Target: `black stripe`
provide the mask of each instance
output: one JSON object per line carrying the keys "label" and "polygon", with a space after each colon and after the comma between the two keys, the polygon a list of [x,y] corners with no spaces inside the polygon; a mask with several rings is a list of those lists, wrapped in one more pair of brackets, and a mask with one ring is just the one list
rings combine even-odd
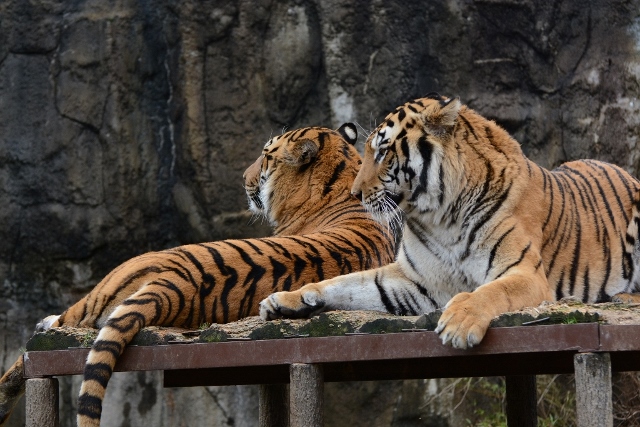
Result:
{"label": "black stripe", "polygon": [[625,224],[629,222],[629,217],[623,203],[613,182],[609,174],[607,169],[600,164],[596,162],[590,162],[589,164],[599,169],[605,177],[611,188],[613,194],[617,202],[619,209],[623,215],[625,219]]}
{"label": "black stripe", "polygon": [[120,356],[123,346],[121,343],[115,341],[107,340],[98,340],[94,342],[92,347],[92,351],[99,352],[110,352],[114,359],[116,359]]}
{"label": "black stripe", "polygon": [[436,302],[432,297],[428,291],[428,289],[418,282],[412,281],[411,282],[418,290],[424,297],[426,297],[433,306],[434,309],[438,307],[437,303]]}
{"label": "black stripe", "polygon": [[270,262],[272,267],[272,277],[273,277],[271,286],[272,290],[277,289],[278,283],[283,276],[288,272],[288,268],[282,263],[278,261],[273,257],[269,257]]}
{"label": "black stripe", "polygon": [[479,141],[479,138],[477,136],[473,127],[470,123],[463,115],[459,114],[458,118],[459,117],[465,126],[465,129],[473,135],[474,139],[476,139],[476,141]]}
{"label": "black stripe", "polygon": [[575,229],[576,234],[575,239],[575,245],[573,251],[573,256],[569,278],[570,282],[570,287],[569,294],[573,296],[576,283],[576,280],[580,262],[580,258],[581,242],[582,231],[580,223],[579,212],[575,212],[578,217],[577,223]]}
{"label": "black stripe", "polygon": [[[615,165],[611,165],[612,169],[615,171],[626,190],[627,191],[627,195],[630,201],[634,201],[635,197],[634,192],[637,191],[638,182],[634,180],[630,181],[630,179],[634,179],[623,173],[624,171]],[[633,191],[631,186],[634,186]]]}
{"label": "black stripe", "polygon": [[581,183],[572,179],[578,190],[581,197],[585,193],[589,208],[584,207],[591,213],[596,229],[596,233],[598,241],[603,240],[601,235],[605,232],[606,226],[601,218],[601,214],[597,206],[597,198],[593,190],[593,188],[588,178],[582,174],[579,170],[566,166],[563,169],[577,176],[582,181]]}
{"label": "black stripe", "polygon": [[[146,292],[141,294],[137,294],[135,297],[131,297],[125,300],[121,304],[121,306],[142,306],[150,304],[154,304],[155,308],[155,315],[145,323],[153,325],[157,325],[159,320],[162,313],[162,302],[161,297],[154,293]],[[152,295],[152,298],[142,298],[143,295]]]}
{"label": "black stripe", "polygon": [[[566,241],[570,240],[571,233],[567,230],[572,230],[573,226],[573,217],[570,218],[562,222],[562,229],[560,233],[560,238],[552,254],[549,258],[551,260],[548,267],[547,274],[549,275],[553,268],[558,257],[559,252],[564,246]],[[549,239],[544,242],[543,247],[554,239],[561,227],[556,227],[554,235],[552,239]],[[563,204],[564,207],[564,201]]]}
{"label": "black stripe", "polygon": [[[114,318],[110,317],[107,321],[105,326],[115,329],[120,332],[123,333],[130,331],[134,326],[137,322],[137,328],[138,330],[146,326],[146,320],[145,316],[141,313],[135,312],[130,312],[118,317]],[[120,326],[120,323],[127,321],[126,326]]]}
{"label": "black stripe", "polygon": [[[226,264],[224,259],[219,252],[213,248],[210,248],[210,253],[216,264],[220,270],[221,274],[226,277],[224,283],[222,292],[220,294],[220,302],[223,312],[223,323],[227,323],[229,318],[229,311],[228,296],[231,291],[238,283],[239,276],[236,269]],[[228,241],[223,242],[228,246],[234,248],[239,253],[243,252],[240,248]]]}
{"label": "black stripe", "polygon": [[445,189],[444,178],[443,165],[441,161],[439,171],[439,181],[440,179],[439,187],[440,193],[438,199],[439,206],[442,206],[444,199]]}
{"label": "black stripe", "polygon": [[[405,305],[406,299],[407,298],[400,299],[396,293],[396,289],[392,288],[390,288],[390,290],[396,305],[395,315],[402,315],[402,316],[411,314],[411,312],[410,308]],[[404,298],[404,294],[402,291],[401,293]],[[402,290],[397,290],[400,291]]]}
{"label": "black stripe", "polygon": [[[547,215],[543,223],[542,228],[543,233],[546,228],[552,215],[554,208],[554,190],[553,183],[549,181],[549,194],[550,200]],[[546,188],[547,184],[547,176],[550,172],[540,168],[540,172],[542,173],[544,185]]]}
{"label": "black stripe", "polygon": [[589,277],[589,267],[588,264],[585,268],[585,272],[583,280],[583,291],[582,300],[585,304],[589,302],[589,292],[590,288]]}
{"label": "black stripe", "polygon": [[[109,291],[108,296],[104,301],[103,299],[102,305],[100,309],[97,313],[93,313],[93,310],[89,311],[94,315],[93,317],[97,319],[103,316],[105,310],[116,297],[120,295],[123,290],[130,286],[130,284],[134,282],[144,276],[150,273],[160,273],[164,270],[156,266],[151,266],[146,268],[138,270],[129,276],[118,286],[114,289]],[[99,298],[94,298],[95,303]]]}
{"label": "black stripe", "polygon": [[[155,283],[157,286],[161,286],[174,292],[174,293],[178,298],[178,308],[173,314],[173,316],[170,320],[166,319],[166,323],[171,325],[175,324],[177,317],[181,314],[185,307],[185,298],[183,293],[180,288],[173,283],[168,280],[164,279],[160,279]],[[174,312],[173,308],[170,312]]]}
{"label": "black stripe", "polygon": [[100,363],[95,363],[87,364],[85,367],[83,378],[84,381],[96,381],[101,387],[106,388],[113,371],[111,366],[105,363],[98,362]]}
{"label": "black stripe", "polygon": [[627,252],[626,249],[623,237],[619,235],[620,239],[620,242],[622,258],[621,263],[622,261],[622,268],[623,278],[626,280],[630,280],[633,273],[634,266],[631,253]]}
{"label": "black stripe", "polygon": [[100,419],[102,410],[102,400],[99,398],[85,393],[80,395],[78,399],[78,415],[85,416],[92,419]]}
{"label": "black stripe", "polygon": [[564,283],[564,277],[565,273],[564,268],[561,272],[560,278],[556,286],[556,302],[564,297],[564,293],[562,288]]}
{"label": "black stripe", "polygon": [[487,269],[484,277],[488,277],[488,275],[493,266],[493,261],[495,257],[497,250],[501,243],[507,235],[511,233],[515,228],[515,226],[512,226],[512,227],[500,236],[494,245],[490,253]]}
{"label": "black stripe", "polygon": [[606,209],[608,215],[612,225],[616,223],[614,215],[608,202],[608,199],[602,187],[601,187],[598,179],[590,173],[589,174],[589,175],[597,187],[602,200],[602,204]]}
{"label": "black stripe", "polygon": [[466,248],[462,258],[465,258],[469,254],[471,246],[475,241],[478,230],[488,222],[500,208],[505,201],[508,197],[511,189],[511,183],[495,200],[493,204],[489,210],[485,212],[483,216],[479,220],[475,222],[469,234]]}
{"label": "black stripe", "polygon": [[381,301],[385,307],[388,313],[396,314],[396,311],[388,296],[385,291],[380,282],[379,273],[380,272],[376,272],[375,278],[374,282],[378,291],[380,295]]}
{"label": "black stripe", "polygon": [[531,242],[530,241],[522,251],[518,259],[514,262],[507,266],[501,273],[496,276],[494,280],[502,276],[509,270],[515,266],[519,265],[520,263],[524,258],[524,257],[529,250],[531,246]]}
{"label": "black stripe", "polygon": [[[561,205],[561,209],[555,226],[553,234],[549,238],[544,241],[542,247],[543,251],[547,245],[554,241],[560,229],[559,225],[563,218],[565,210],[566,203],[564,189],[562,182],[559,180],[558,175],[554,173],[549,176],[552,178],[556,185],[559,191],[559,196]],[[552,260],[552,264],[555,260],[555,256]],[[551,183],[551,187],[553,187],[553,183]]]}
{"label": "black stripe", "polygon": [[606,292],[606,288],[611,273],[612,267],[612,262],[611,253],[608,242],[609,238],[607,234],[605,234],[605,247],[604,254],[606,258],[606,264],[605,275],[602,283],[600,287],[600,291],[596,302],[606,302],[610,300],[610,296]]}

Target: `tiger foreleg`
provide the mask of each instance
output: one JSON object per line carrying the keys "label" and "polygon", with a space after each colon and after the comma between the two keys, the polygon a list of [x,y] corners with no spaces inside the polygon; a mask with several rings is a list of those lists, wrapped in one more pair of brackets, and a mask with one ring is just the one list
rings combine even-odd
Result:
{"label": "tiger foreleg", "polygon": [[448,302],[439,320],[436,330],[444,344],[449,344],[454,347],[464,349],[475,346],[481,342],[493,318],[503,313],[518,310],[528,306],[536,306],[544,301],[553,299],[545,278],[542,274],[532,275],[514,274],[502,277],[479,287],[473,292],[463,292],[456,295]]}
{"label": "tiger foreleg", "polygon": [[306,285],[298,290],[289,292],[279,292],[272,294],[260,303],[260,315],[265,321],[280,318],[307,318],[325,311],[340,309],[350,310],[361,309],[385,310],[373,301],[367,301],[367,296],[372,295],[371,285],[375,269],[369,271],[353,273],[320,282]]}
{"label": "tiger foreleg", "polygon": [[[395,314],[416,314],[434,310],[435,306],[427,300],[421,302],[419,298],[404,298],[409,292],[413,295],[421,295],[415,289],[416,284],[407,278],[395,262],[381,268],[348,274],[321,282],[306,285],[298,290],[291,292],[280,292],[272,294],[260,303],[260,316],[265,320],[277,319],[282,317],[295,318],[309,317],[324,311],[335,310],[370,310],[388,312]],[[412,305],[407,305],[406,301],[412,301]]]}

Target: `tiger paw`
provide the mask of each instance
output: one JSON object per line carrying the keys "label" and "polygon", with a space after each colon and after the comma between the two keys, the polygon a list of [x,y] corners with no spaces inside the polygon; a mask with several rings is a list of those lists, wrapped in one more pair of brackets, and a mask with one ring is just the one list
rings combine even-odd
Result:
{"label": "tiger paw", "polygon": [[474,294],[463,292],[453,297],[447,304],[444,311],[439,320],[435,332],[439,334],[440,338],[445,345],[450,345],[455,348],[463,349],[470,348],[480,343],[486,332],[491,321],[491,316],[487,314],[482,304],[478,305],[474,298]]}
{"label": "tiger paw", "polygon": [[290,292],[280,292],[274,293],[260,302],[260,317],[264,320],[271,320],[281,318],[307,318],[324,311],[325,303],[320,297],[319,293],[314,290],[301,290]]}
{"label": "tiger paw", "polygon": [[621,293],[614,295],[611,299],[612,302],[616,303],[629,304],[633,304],[640,303],[640,294],[636,293]]}

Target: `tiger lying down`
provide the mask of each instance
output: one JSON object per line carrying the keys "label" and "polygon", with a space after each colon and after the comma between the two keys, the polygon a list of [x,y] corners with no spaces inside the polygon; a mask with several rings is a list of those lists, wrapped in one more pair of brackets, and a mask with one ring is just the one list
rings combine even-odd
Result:
{"label": "tiger lying down", "polygon": [[331,309],[380,310],[398,314],[419,314],[445,307],[436,329],[443,343],[458,348],[472,347],[482,340],[492,318],[500,314],[573,295],[585,302],[640,301],[637,291],[639,286],[639,181],[617,166],[591,160],[568,162],[551,171],[539,167],[524,156],[518,143],[501,128],[455,100],[431,94],[397,108],[367,139],[363,163],[351,190],[377,218],[391,218],[401,209],[406,217],[396,262],[385,266],[307,285],[296,291],[275,293],[260,303],[261,318],[303,317]]}
{"label": "tiger lying down", "polygon": [[[273,226],[276,237],[259,239],[231,240],[183,246],[160,252],[148,253],[129,260],[112,271],[85,297],[59,316],[49,316],[38,326],[42,329],[59,326],[98,327],[100,331],[87,359],[78,404],[78,426],[99,426],[104,394],[117,359],[136,333],[146,326],[170,326],[196,328],[205,323],[234,321],[240,318],[258,314],[258,302],[274,291],[299,289],[302,285],[354,271],[378,267],[393,261],[394,243],[387,227],[379,224],[349,192],[362,160],[354,147],[358,132],[353,124],[345,124],[337,131],[315,127],[290,131],[267,142],[260,157],[245,172],[244,178],[251,211],[267,218]],[[21,356],[0,381],[0,425],[4,424],[17,399],[24,390]]]}

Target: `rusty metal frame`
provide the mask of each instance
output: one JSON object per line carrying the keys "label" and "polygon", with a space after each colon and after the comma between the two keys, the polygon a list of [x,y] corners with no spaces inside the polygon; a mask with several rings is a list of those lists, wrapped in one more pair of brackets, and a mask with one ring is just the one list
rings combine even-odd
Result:
{"label": "rusty metal frame", "polygon": [[[288,382],[288,366],[293,363],[322,363],[325,368],[325,380],[331,381],[502,375],[529,375],[573,372],[573,355],[579,352],[611,352],[613,370],[640,370],[640,339],[640,325],[600,325],[596,323],[584,324],[491,328],[480,346],[467,350],[457,350],[442,345],[434,332],[411,332],[380,334],[233,342],[178,344],[151,346],[128,346],[116,366],[115,371],[165,370],[165,386],[174,386],[277,383]],[[89,349],[66,349],[68,350],[34,351],[25,353],[25,378],[81,374]]]}

